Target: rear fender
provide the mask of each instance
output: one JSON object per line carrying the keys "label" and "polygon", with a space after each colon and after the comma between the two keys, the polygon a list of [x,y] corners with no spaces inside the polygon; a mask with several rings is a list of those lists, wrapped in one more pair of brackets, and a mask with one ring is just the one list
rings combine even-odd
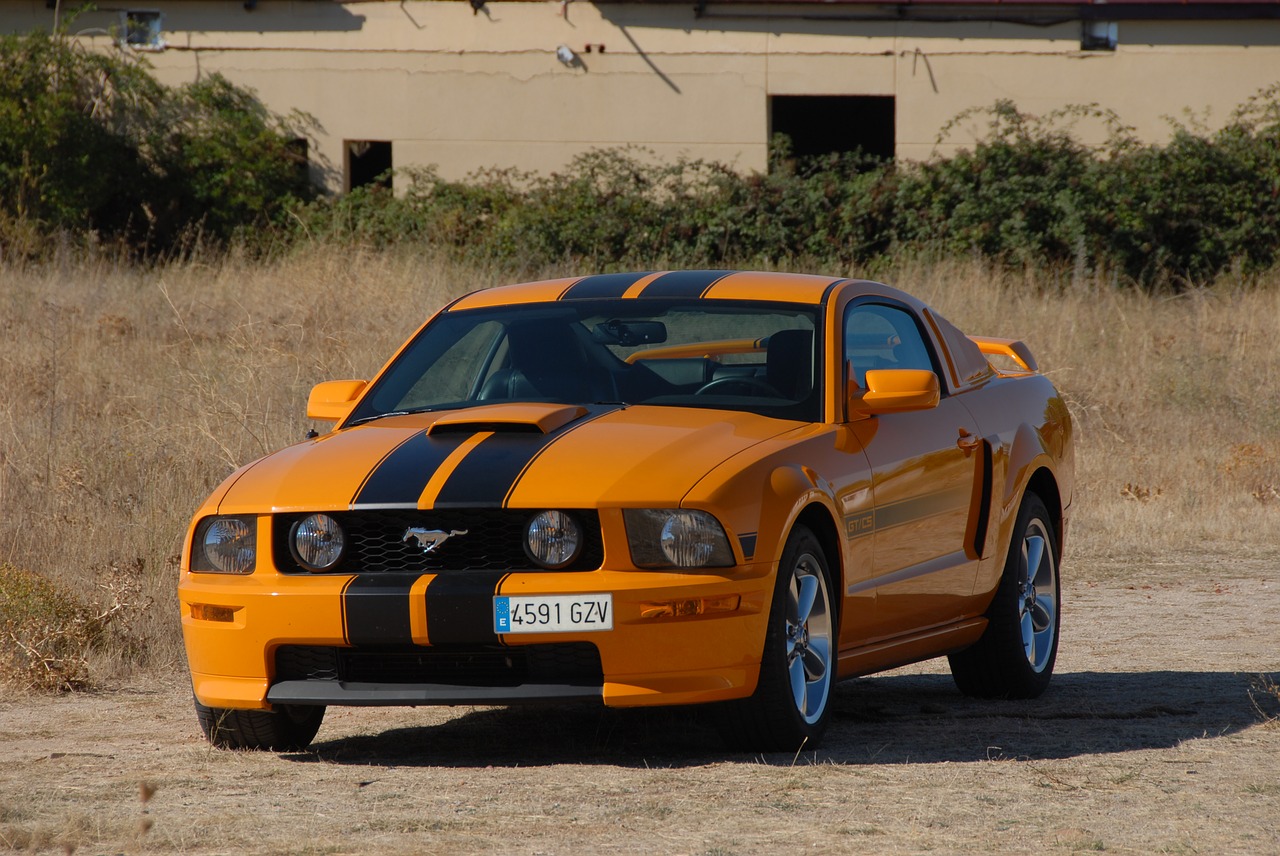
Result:
{"label": "rear fender", "polygon": [[[1004,471],[1003,484],[992,497],[997,506],[992,513],[998,524],[990,529],[977,584],[977,591],[993,591],[999,581],[1011,542],[1018,512],[1024,496],[1034,481],[1041,490],[1051,487],[1055,495],[1042,497],[1050,508],[1061,508],[1055,462],[1035,430],[1025,423],[1019,427],[1007,452],[1007,465],[998,468]],[[1060,535],[1062,530],[1061,519],[1052,521]]]}

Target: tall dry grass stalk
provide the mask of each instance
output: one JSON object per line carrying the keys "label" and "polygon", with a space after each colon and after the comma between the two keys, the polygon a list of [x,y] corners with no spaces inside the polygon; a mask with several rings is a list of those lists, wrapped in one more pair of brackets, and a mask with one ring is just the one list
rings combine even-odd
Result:
{"label": "tall dry grass stalk", "polygon": [[[309,386],[326,379],[369,376],[428,314],[456,295],[498,283],[500,275],[418,255],[315,248],[265,266],[234,258],[144,268],[99,262],[0,271],[0,562],[35,571],[97,600],[125,572],[135,576],[145,614],[131,625],[146,644],[144,663],[165,666],[181,660],[174,587],[180,542],[196,504],[234,467],[301,438],[310,426],[303,411]],[[1084,281],[1061,287],[972,263],[904,265],[882,277],[923,297],[968,332],[1025,338],[1069,401],[1079,428],[1079,484],[1068,550],[1074,555],[1138,560],[1169,554],[1261,553],[1280,541],[1280,280],[1252,288],[1226,286],[1176,297],[1154,297]],[[138,659],[111,647],[91,657],[96,674],[110,677]]]}

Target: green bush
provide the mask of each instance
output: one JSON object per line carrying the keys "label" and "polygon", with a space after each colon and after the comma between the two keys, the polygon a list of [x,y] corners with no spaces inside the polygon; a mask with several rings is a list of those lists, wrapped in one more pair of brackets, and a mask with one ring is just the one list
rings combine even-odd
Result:
{"label": "green bush", "polygon": [[[1018,112],[1011,102],[1001,100],[991,110],[989,137],[950,159],[921,164],[905,172],[894,200],[894,237],[899,244],[927,244],[952,252],[973,252],[1026,264],[1065,261],[1077,254],[1085,240],[1092,174],[1098,164],[1092,152],[1055,124],[1057,115],[1042,121]],[[954,125],[978,111],[969,111],[952,120]]]}
{"label": "green bush", "polygon": [[1097,202],[1088,229],[1099,260],[1112,264],[1138,282],[1151,283],[1168,278],[1184,283],[1207,281],[1236,263],[1247,273],[1257,273],[1276,265],[1280,251],[1280,124],[1274,87],[1243,106],[1225,128],[1208,137],[1179,126],[1167,146],[1129,147],[1099,165],[1093,190]]}
{"label": "green bush", "polygon": [[298,208],[289,239],[354,240],[377,244],[423,241],[450,247],[470,261],[495,261],[518,270],[535,270],[572,260],[604,270],[653,265],[700,266],[751,261],[773,264],[792,258],[843,259],[847,264],[888,247],[882,199],[891,169],[857,156],[830,157],[745,177],[722,165],[694,159],[661,164],[642,149],[595,150],[575,157],[564,170],[543,176],[508,170],[483,171],[461,182],[443,180],[434,170],[409,170],[400,175],[408,185],[397,195],[380,188],[360,188],[344,196],[319,199]]}
{"label": "green bush", "polygon": [[100,53],[85,48],[73,39],[38,32],[0,37],[0,249],[21,253],[34,251],[33,236],[69,233],[120,241],[141,252],[169,252],[196,234],[219,243],[263,227],[312,193],[300,156],[289,141],[301,135],[304,119],[274,117],[250,94],[215,74],[177,90],[159,85],[140,58],[127,53]]}
{"label": "green bush", "polygon": [[[143,252],[169,252],[196,235],[222,243],[239,240],[261,250],[311,240],[387,245],[424,243],[447,248],[465,260],[529,273],[567,264],[598,269],[757,265],[870,266],[896,253],[978,254],[1013,264],[1108,271],[1145,287],[1180,287],[1208,281],[1230,269],[1251,276],[1280,262],[1280,85],[1257,94],[1213,135],[1176,125],[1168,143],[1140,145],[1115,116],[1093,107],[1071,107],[1040,118],[1024,114],[1008,101],[958,116],[943,134],[965,119],[988,117],[988,131],[970,150],[924,163],[886,164],[858,154],[792,159],[785,138],[774,140],[769,171],[744,175],[720,163],[683,159],[663,164],[646,151],[627,148],[588,152],[550,176],[491,169],[451,182],[430,168],[401,171],[396,194],[378,186],[327,199],[313,196],[290,140],[302,135],[307,119],[272,115],[252,94],[215,75],[175,90],[156,84],[141,61],[128,55],[92,53],[61,37],[34,34],[0,39],[0,249],[38,245],[41,236],[61,232],[118,239]],[[1100,121],[1110,130],[1106,143],[1094,149],[1077,140],[1071,127],[1079,120]]]}
{"label": "green bush", "polygon": [[[146,196],[152,179],[139,146],[141,133],[133,128],[149,124],[135,119],[136,112],[147,112],[159,98],[159,86],[137,66],[75,48],[73,43],[38,33],[27,36],[0,36],[0,205],[14,219],[29,220],[47,229],[88,230],[110,221],[127,220]],[[133,110],[116,108],[133,104]]]}
{"label": "green bush", "polygon": [[[599,150],[576,157],[564,170],[546,177],[499,170],[477,173],[464,182],[443,181],[433,170],[406,172],[410,187],[397,196],[382,190],[360,190],[339,199],[321,199],[298,209],[296,234],[381,243],[424,242],[447,246],[468,258],[533,271],[570,261],[595,269],[800,263],[847,268],[903,252],[979,254],[1022,266],[1061,266],[1114,272],[1144,287],[1181,286],[1207,281],[1233,267],[1248,275],[1274,267],[1280,256],[1280,110],[1275,89],[1261,93],[1237,111],[1229,125],[1211,136],[1178,126],[1167,145],[1140,145],[1114,115],[1089,107],[1073,107],[1042,118],[1020,113],[1009,101],[958,116],[954,123],[985,113],[991,121],[984,139],[953,157],[915,164],[884,164],[856,154],[793,160],[784,140],[776,140],[769,172],[743,175],[723,165],[686,159],[663,165],[642,150]],[[1096,149],[1079,142],[1069,128],[1080,119],[1102,122],[1110,132],[1106,144]]]}

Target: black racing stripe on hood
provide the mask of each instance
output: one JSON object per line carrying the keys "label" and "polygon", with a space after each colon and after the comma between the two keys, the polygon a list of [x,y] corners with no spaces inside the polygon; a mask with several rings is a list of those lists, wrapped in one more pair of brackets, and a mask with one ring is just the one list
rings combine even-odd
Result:
{"label": "black racing stripe on hood", "polygon": [[433,505],[434,508],[464,507],[499,507],[522,471],[545,447],[555,440],[559,432],[550,434],[496,433],[480,442],[455,469],[441,489]]}
{"label": "black racing stripe on hood", "polygon": [[499,638],[494,631],[494,611],[493,600],[503,579],[508,575],[506,571],[485,571],[437,575],[426,587],[426,612],[427,634],[431,645],[454,644],[498,644]]}
{"label": "black racing stripe on hood", "polygon": [[371,472],[353,500],[353,509],[365,505],[415,505],[430,478],[450,454],[471,435],[464,432],[430,435],[421,431],[389,453]]}
{"label": "black racing stripe on hood", "polygon": [[665,274],[656,279],[641,291],[639,298],[698,298],[714,283],[736,272],[720,270],[694,270],[692,271],[677,271]]}
{"label": "black racing stripe on hood", "polygon": [[569,423],[549,433],[498,432],[480,442],[454,469],[436,497],[432,507],[437,509],[463,507],[500,508],[523,472],[541,452],[562,437],[578,427],[618,408],[609,407]]}
{"label": "black racing stripe on hood", "polygon": [[419,578],[418,574],[367,574],[354,577],[344,588],[342,594],[342,614],[345,638],[350,645],[408,644],[412,642],[410,590]]}
{"label": "black racing stripe on hood", "polygon": [[620,298],[632,285],[652,272],[629,272],[625,273],[605,274],[585,277],[572,285],[560,296],[561,300],[579,299]]}

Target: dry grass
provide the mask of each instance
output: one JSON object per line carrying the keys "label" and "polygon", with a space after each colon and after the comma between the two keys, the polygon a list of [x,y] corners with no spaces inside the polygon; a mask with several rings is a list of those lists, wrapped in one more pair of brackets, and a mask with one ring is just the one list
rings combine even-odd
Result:
{"label": "dry grass", "polygon": [[1024,338],[1070,404],[1078,431],[1078,493],[1068,547],[1071,554],[1095,557],[1149,557],[1196,554],[1271,555],[1280,539],[1280,399],[1274,392],[1280,384],[1280,276],[1250,287],[1231,282],[1177,296],[1152,296],[1087,280],[1057,287],[976,268],[937,267],[923,272],[904,271],[896,283],[919,294],[969,333]]}
{"label": "dry grass", "polygon": [[[135,604],[155,603],[132,623],[128,640],[145,640],[145,657],[121,644],[97,647],[88,659],[91,679],[117,677],[136,664],[175,665],[181,661],[174,588],[177,555],[189,516],[203,496],[235,467],[300,438],[310,426],[303,413],[308,388],[322,379],[369,376],[426,315],[454,296],[502,281],[501,275],[411,255],[318,248],[263,267],[231,258],[146,269],[99,262],[0,271],[0,561],[42,575],[95,604],[126,570]],[[1062,286],[1013,276],[976,264],[905,266],[882,277],[927,299],[968,332],[1025,338],[1070,403],[1079,427],[1079,487],[1069,544],[1071,555],[1095,558],[1222,553],[1260,555],[1280,543],[1280,347],[1280,281],[1251,288],[1229,285],[1176,297],[1152,297],[1087,281]]]}
{"label": "dry grass", "polygon": [[0,695],[0,849],[33,852],[366,853],[761,853],[800,848],[817,852],[1277,853],[1280,793],[1275,771],[1280,703],[1273,641],[1280,632],[1274,562],[1280,482],[1280,278],[1254,290],[1229,285],[1177,298],[1151,298],[1092,283],[1031,283],[975,265],[905,266],[880,276],[924,297],[972,333],[1024,337],[1070,402],[1079,426],[1079,489],[1064,577],[1063,649],[1052,691],[1034,702],[988,702],[959,697],[939,661],[839,686],[833,698],[834,724],[821,750],[757,757],[727,756],[697,713],[579,709],[333,708],[312,752],[287,754],[215,752],[199,735],[183,675],[174,591],[176,554],[194,506],[233,467],[303,436],[305,392],[319,379],[368,376],[428,313],[456,294],[502,281],[502,275],[392,254],[316,251],[261,268],[233,260],[146,270],[101,264],[0,272],[0,563],[3,576],[92,617],[115,602],[138,605],[108,644],[71,649],[102,693]]}
{"label": "dry grass", "polygon": [[[231,258],[212,264],[191,263],[150,269],[99,263],[0,271],[0,509],[0,560],[58,582],[87,604],[125,568],[132,569],[140,600],[155,604],[136,624],[134,639],[147,639],[142,664],[177,664],[181,657],[174,586],[179,552],[187,521],[202,497],[237,466],[301,438],[310,426],[304,414],[306,390],[318,380],[369,376],[408,334],[447,299],[496,282],[479,272],[432,264],[432,259],[351,252],[321,252],[262,267]],[[139,658],[100,645],[90,658],[90,678],[117,675]]]}

